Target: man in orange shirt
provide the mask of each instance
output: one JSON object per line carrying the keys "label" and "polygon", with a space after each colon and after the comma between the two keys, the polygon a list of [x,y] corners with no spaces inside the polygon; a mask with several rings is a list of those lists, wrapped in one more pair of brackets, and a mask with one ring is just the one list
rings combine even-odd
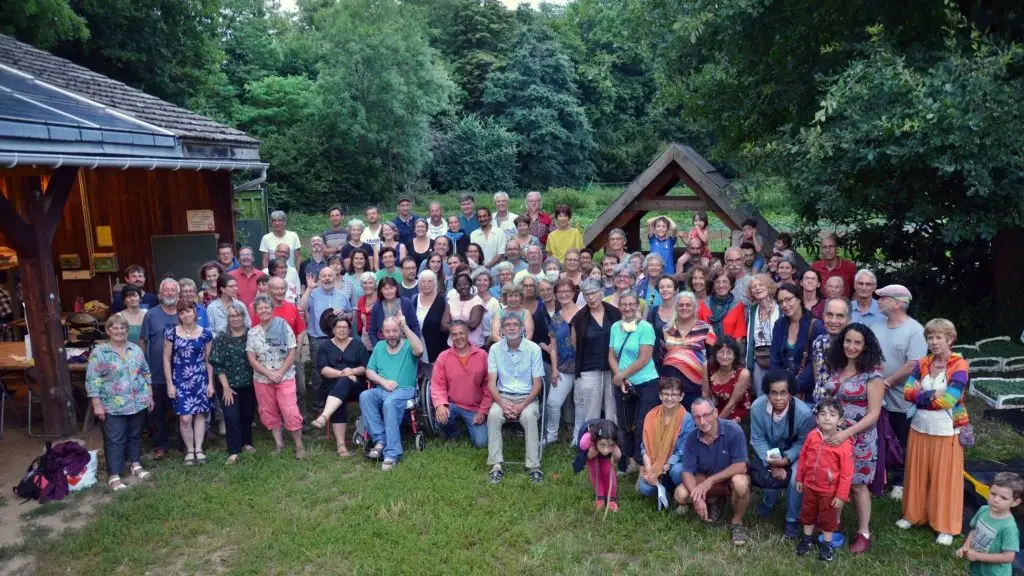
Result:
{"label": "man in orange shirt", "polygon": [[850,260],[842,259],[837,256],[837,236],[833,233],[829,233],[821,240],[820,253],[821,259],[812,263],[811,268],[820,274],[823,286],[829,278],[839,276],[843,281],[843,294],[848,300],[851,295],[857,270],[856,265]]}
{"label": "man in orange shirt", "polygon": [[469,329],[465,322],[456,320],[451,322],[450,333],[453,347],[442,352],[435,361],[431,381],[431,401],[434,407],[437,419],[446,437],[451,438],[457,437],[459,419],[464,423],[474,448],[486,447],[488,441],[486,422],[487,414],[493,401],[487,383],[487,353],[469,342]]}

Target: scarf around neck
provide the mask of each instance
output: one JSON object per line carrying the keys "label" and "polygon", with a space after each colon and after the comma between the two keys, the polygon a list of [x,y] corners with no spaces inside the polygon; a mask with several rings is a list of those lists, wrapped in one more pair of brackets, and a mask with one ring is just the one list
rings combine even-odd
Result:
{"label": "scarf around neck", "polygon": [[672,415],[668,424],[664,424],[665,408],[661,404],[650,411],[644,421],[643,430],[643,442],[652,463],[652,469],[660,473],[673,451],[681,429],[686,413],[685,407],[679,406]]}
{"label": "scarf around neck", "polygon": [[721,298],[714,294],[710,296],[709,301],[711,305],[711,316],[709,320],[713,327],[716,334],[724,335],[722,324],[724,319],[734,306],[735,300],[735,296],[731,291],[725,298]]}

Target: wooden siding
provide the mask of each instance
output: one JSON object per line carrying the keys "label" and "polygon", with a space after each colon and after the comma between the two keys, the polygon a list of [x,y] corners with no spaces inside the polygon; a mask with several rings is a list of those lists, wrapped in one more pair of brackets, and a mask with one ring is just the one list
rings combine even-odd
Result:
{"label": "wooden siding", "polygon": [[[96,273],[91,280],[59,280],[62,307],[66,312],[72,309],[77,298],[110,302],[110,287],[123,277],[123,269],[132,264],[142,265],[147,271],[147,290],[154,291],[158,280],[154,276],[150,238],[154,235],[188,234],[186,212],[190,210],[210,210],[214,212],[215,226],[221,242],[234,242],[231,172],[150,170],[82,169],[64,211],[53,240],[53,254],[58,266],[60,254],[78,254],[84,270],[89,268],[88,238],[92,237],[93,252],[115,252],[120,269],[116,274]],[[8,196],[13,187],[27,185],[27,176],[48,174],[47,170],[17,169],[0,169],[0,191]],[[96,241],[96,226],[111,226],[113,248],[100,247]],[[85,229],[86,213],[82,206],[88,206],[89,230]]]}

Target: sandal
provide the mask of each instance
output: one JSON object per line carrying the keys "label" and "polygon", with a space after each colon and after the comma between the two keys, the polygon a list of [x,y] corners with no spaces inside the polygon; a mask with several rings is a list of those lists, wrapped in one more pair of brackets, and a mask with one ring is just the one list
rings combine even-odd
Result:
{"label": "sandal", "polygon": [[195,452],[188,452],[184,459],[184,465],[190,467],[195,464]]}
{"label": "sandal", "polygon": [[374,460],[379,459],[382,451],[384,447],[382,444],[377,444],[367,453],[367,457]]}
{"label": "sandal", "polygon": [[323,415],[319,415],[311,424],[314,428],[321,429],[325,428],[328,421],[327,417]]}
{"label": "sandal", "polygon": [[345,445],[339,445],[337,448],[337,452],[338,456],[343,458],[347,458],[351,457],[351,453],[347,449]]}
{"label": "sandal", "polygon": [[141,480],[145,480],[149,478],[151,474],[140,465],[142,464],[135,464],[131,466],[131,475],[140,479]]}
{"label": "sandal", "polygon": [[295,459],[298,460],[302,460],[306,457],[306,452],[304,448],[296,448],[295,453]]}
{"label": "sandal", "polygon": [[280,446],[275,446],[275,447],[271,452],[271,454],[275,456],[279,455],[283,452],[284,448],[283,444]]}
{"label": "sandal", "polygon": [[108,485],[114,492],[123,491],[128,490],[128,486],[122,482],[119,476],[112,476],[108,481]]}
{"label": "sandal", "polygon": [[194,454],[196,454],[196,460],[197,464],[202,465],[206,464],[208,459],[203,451],[198,451]]}
{"label": "sandal", "polygon": [[747,544],[748,538],[747,532],[744,526],[740,524],[734,524],[731,528],[731,538],[733,546],[741,547]]}
{"label": "sandal", "polygon": [[248,453],[254,453],[256,452],[256,448],[254,446],[250,445],[245,445],[243,448],[244,451]]}
{"label": "sandal", "polygon": [[236,464],[238,459],[238,455],[237,454],[233,454],[228,457],[226,461],[226,465],[232,465]]}

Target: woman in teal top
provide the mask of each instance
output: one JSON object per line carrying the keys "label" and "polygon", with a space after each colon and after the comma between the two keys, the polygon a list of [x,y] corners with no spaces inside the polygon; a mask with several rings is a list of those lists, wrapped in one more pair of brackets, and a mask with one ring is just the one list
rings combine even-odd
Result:
{"label": "woman in teal top", "polygon": [[124,286],[121,291],[122,298],[125,308],[118,314],[124,318],[128,324],[127,341],[138,346],[140,343],[141,329],[142,323],[147,310],[141,308],[141,300],[142,292],[138,287],[129,284]]}
{"label": "woman in teal top", "polygon": [[623,455],[619,466],[621,470],[630,470],[639,468],[635,458],[639,457],[643,426],[647,413],[660,403],[658,382],[659,378],[653,359],[655,336],[654,328],[649,322],[641,319],[639,297],[634,291],[627,291],[619,294],[619,307],[623,319],[614,323],[611,329],[609,343],[609,363],[613,377],[614,392],[618,422],[624,434]]}

